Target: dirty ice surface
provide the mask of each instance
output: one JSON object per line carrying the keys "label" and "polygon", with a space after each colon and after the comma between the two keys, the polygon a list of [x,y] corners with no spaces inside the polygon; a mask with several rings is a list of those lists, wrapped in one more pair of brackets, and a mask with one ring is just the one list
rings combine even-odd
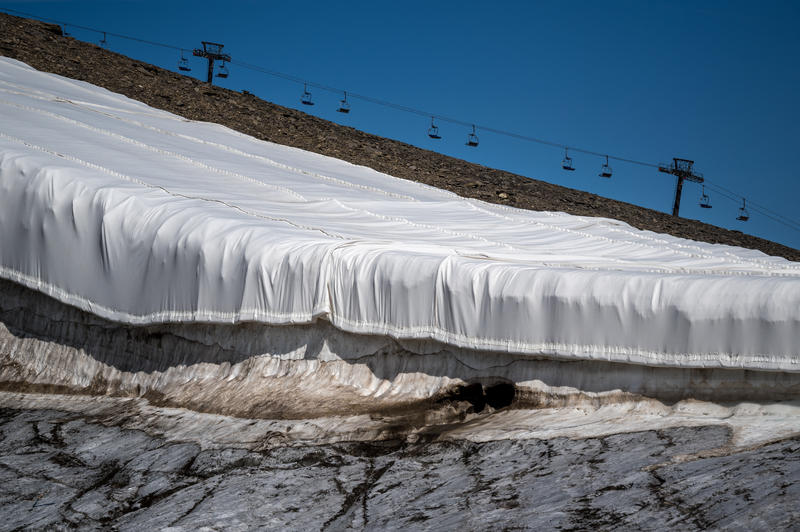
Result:
{"label": "dirty ice surface", "polygon": [[[436,530],[468,529],[579,530],[792,530],[800,518],[800,442],[797,435],[768,441],[737,433],[736,423],[748,417],[763,429],[781,425],[782,409],[751,406],[739,411],[703,404],[684,404],[657,412],[606,409],[529,413],[527,438],[517,433],[487,441],[447,437],[430,440],[353,441],[321,438],[315,445],[293,445],[279,436],[294,422],[254,422],[175,409],[155,409],[136,399],[0,393],[0,530],[34,529],[195,530]],[[654,419],[631,430],[634,420],[649,416]]]}

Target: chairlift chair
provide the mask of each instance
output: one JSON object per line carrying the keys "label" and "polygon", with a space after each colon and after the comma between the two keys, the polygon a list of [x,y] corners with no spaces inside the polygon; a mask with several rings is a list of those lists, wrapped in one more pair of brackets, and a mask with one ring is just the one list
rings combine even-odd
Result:
{"label": "chairlift chair", "polygon": [[307,90],[307,84],[304,84],[304,91],[301,97],[301,103],[304,105],[313,106],[314,104],[311,93]]}
{"label": "chairlift chair", "polygon": [[475,133],[476,129],[474,124],[472,127],[472,133],[468,134],[466,145],[469,146],[473,147],[477,147],[479,143],[478,137]]}
{"label": "chairlift chair", "polygon": [[101,40],[99,42],[100,45],[104,47],[107,45],[106,34],[106,32],[103,32],[103,36]]}
{"label": "chairlift chair", "polygon": [[217,71],[216,77],[223,78],[223,79],[228,77],[229,73],[224,61],[223,61],[218,72]]}
{"label": "chairlift chair", "polygon": [[739,214],[736,219],[740,221],[748,221],[749,219],[749,214],[746,208],[746,201],[744,197],[742,206],[739,210]]}
{"label": "chairlift chair", "polygon": [[612,175],[612,170],[609,164],[608,160],[608,156],[606,156],[606,162],[602,165],[601,170],[599,174],[600,177],[606,178],[610,178]]}
{"label": "chairlift chair", "polygon": [[701,208],[709,209],[713,207],[710,203],[710,199],[708,195],[705,193],[704,185],[703,187],[702,194],[699,204]]}
{"label": "chairlift chair", "polygon": [[178,66],[178,70],[186,72],[191,71],[191,69],[189,65],[188,60],[185,56],[183,50],[181,50],[181,55]]}
{"label": "chairlift chair", "polygon": [[428,136],[433,139],[441,139],[442,137],[440,136],[438,127],[436,126],[434,122],[434,118],[432,116],[431,121],[431,125],[427,132]]}
{"label": "chairlift chair", "polygon": [[345,90],[343,99],[340,101],[339,106],[337,110],[337,112],[344,113],[346,114],[350,112],[350,105],[347,100],[347,94]]}
{"label": "chairlift chair", "polygon": [[571,157],[568,156],[568,149],[565,149],[565,156],[563,160],[562,161],[562,168],[565,170],[570,171],[574,171],[575,169],[573,165],[573,161]]}

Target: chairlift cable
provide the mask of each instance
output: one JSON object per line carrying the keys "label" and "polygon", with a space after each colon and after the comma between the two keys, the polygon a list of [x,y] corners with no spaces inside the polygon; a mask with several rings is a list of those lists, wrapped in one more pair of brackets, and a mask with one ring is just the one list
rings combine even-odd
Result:
{"label": "chairlift cable", "polygon": [[[633,159],[611,155],[601,152],[579,148],[574,146],[525,135],[478,124],[439,114],[434,113],[381,99],[375,98],[365,95],[348,91],[350,99],[358,99],[370,103],[426,117],[432,117],[440,121],[471,128],[474,124],[477,129],[508,137],[549,146],[604,158],[607,156],[609,159],[657,169],[659,165]],[[230,62],[241,67],[298,83],[303,83],[322,90],[334,93],[342,93],[344,89],[307,81],[300,77],[268,69],[238,60],[234,60]]]}
{"label": "chairlift cable", "polygon": [[[748,199],[749,210],[750,209],[769,218],[795,230],[800,232],[800,223],[765,207],[757,203],[752,201],[752,199]],[[705,180],[705,185],[710,189],[732,201],[737,204],[742,202],[745,197],[716,184]]]}
{"label": "chairlift cable", "polygon": [[182,48],[177,46],[144,39],[127,35],[110,32],[59,20],[48,17],[44,17],[8,8],[1,8],[4,11],[38,19],[61,25],[93,32],[100,34],[106,33],[106,35],[160,47],[176,50],[181,50]]}
{"label": "chairlift cable", "polygon": [[[749,199],[748,209],[758,213],[793,230],[800,232],[800,223],[797,222],[763,207]],[[705,184],[712,190],[735,203],[740,204],[745,197],[732,192],[730,192],[723,188],[706,181]]]}
{"label": "chairlift cable", "polygon": [[[775,216],[782,218],[788,222],[795,224],[800,226],[800,223],[770,209],[751,200],[753,199],[748,199],[751,205],[751,206],[760,208],[764,211],[769,212]],[[706,184],[716,188],[718,192],[722,193],[724,191],[731,195],[737,199],[737,201],[742,199],[745,197],[721,185],[714,183],[710,182],[706,180],[705,182]]]}

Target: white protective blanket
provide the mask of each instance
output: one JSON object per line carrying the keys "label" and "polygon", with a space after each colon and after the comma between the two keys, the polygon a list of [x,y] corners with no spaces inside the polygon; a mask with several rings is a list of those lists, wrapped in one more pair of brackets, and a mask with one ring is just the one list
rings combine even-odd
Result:
{"label": "white protective blanket", "polygon": [[289,325],[325,318],[343,330],[408,339],[434,339],[461,347],[565,358],[595,359],[683,367],[728,367],[800,371],[800,265],[751,250],[701,243],[635,229],[615,220],[519,210],[480,202],[320,155],[256,140],[216,124],[190,121],[82,82],[42,73],[13,60],[0,57],[0,275],[106,318],[132,324],[189,321],[237,322],[247,320]]}

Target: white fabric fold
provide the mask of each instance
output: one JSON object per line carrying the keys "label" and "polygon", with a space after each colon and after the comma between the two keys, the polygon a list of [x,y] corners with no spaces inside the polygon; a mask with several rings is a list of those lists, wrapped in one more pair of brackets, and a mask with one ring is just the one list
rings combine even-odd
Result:
{"label": "white fabric fold", "polygon": [[258,321],[273,324],[309,323],[322,318],[349,332],[387,335],[401,339],[433,339],[467,348],[561,358],[595,359],[665,366],[800,371],[800,264],[751,250],[696,242],[636,229],[615,220],[519,210],[457,197],[453,194],[320,155],[257,140],[214,124],[189,121],[82,82],[42,73],[14,60],[0,57],[0,275],[108,319],[129,323]]}

